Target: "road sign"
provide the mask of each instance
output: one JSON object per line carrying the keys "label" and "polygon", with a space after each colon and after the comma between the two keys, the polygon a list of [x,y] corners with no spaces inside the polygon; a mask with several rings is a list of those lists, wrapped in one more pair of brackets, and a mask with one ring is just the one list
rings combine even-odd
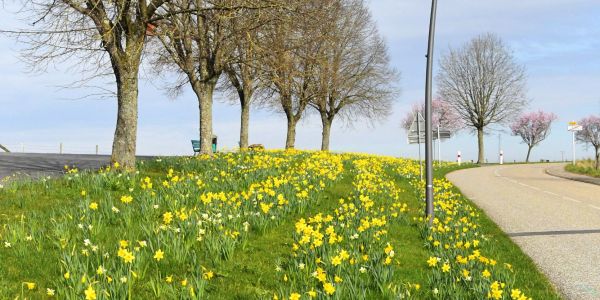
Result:
{"label": "road sign", "polygon": [[573,158],[572,160],[572,164],[575,165],[576,161],[575,148],[576,136],[576,132],[581,131],[583,130],[582,125],[578,125],[576,121],[572,121],[568,123],[568,131],[572,132],[572,154]]}
{"label": "road sign", "polygon": [[425,121],[423,117],[420,113],[421,112],[417,112],[417,114],[412,123],[409,129],[408,134],[408,142],[409,144],[422,143],[425,141]]}
{"label": "road sign", "polygon": [[[409,129],[408,134],[408,144],[419,144],[424,143],[425,139],[425,121],[423,117],[419,112],[413,121]],[[451,131],[443,129],[439,129],[439,135],[438,133],[438,129],[434,129],[432,132],[433,139],[435,140],[439,138],[442,139],[447,139],[451,138]]]}
{"label": "road sign", "polygon": [[449,130],[442,129],[436,130],[438,129],[434,130],[433,131],[434,139],[449,139],[451,136],[451,134]]}

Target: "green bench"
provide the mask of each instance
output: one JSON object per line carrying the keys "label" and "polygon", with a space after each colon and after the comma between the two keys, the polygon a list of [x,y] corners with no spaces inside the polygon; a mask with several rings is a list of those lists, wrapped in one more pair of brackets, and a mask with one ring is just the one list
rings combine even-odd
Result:
{"label": "green bench", "polygon": [[[198,154],[200,151],[200,140],[191,140],[192,147],[194,152],[194,155]],[[215,153],[217,152],[217,136],[215,135],[213,135],[212,140],[212,152]]]}

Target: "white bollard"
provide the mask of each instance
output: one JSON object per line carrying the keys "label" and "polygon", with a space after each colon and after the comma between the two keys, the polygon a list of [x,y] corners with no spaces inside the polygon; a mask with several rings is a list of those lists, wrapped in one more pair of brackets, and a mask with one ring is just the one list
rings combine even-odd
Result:
{"label": "white bollard", "polygon": [[61,141],[59,148],[59,154],[63,154],[63,144]]}
{"label": "white bollard", "polygon": [[504,160],[503,154],[503,150],[500,150],[499,157],[499,161],[500,165],[502,165]]}
{"label": "white bollard", "polygon": [[457,154],[457,162],[460,167],[462,160],[461,155],[461,151],[458,151]]}

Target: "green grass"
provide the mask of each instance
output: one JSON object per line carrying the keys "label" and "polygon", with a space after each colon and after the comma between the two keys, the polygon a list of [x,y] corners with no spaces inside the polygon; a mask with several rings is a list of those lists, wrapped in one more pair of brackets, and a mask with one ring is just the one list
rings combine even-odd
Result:
{"label": "green grass", "polygon": [[[39,181],[21,181],[8,184],[0,190],[0,298],[21,299],[27,298],[45,299],[45,287],[55,287],[62,279],[64,268],[59,262],[66,257],[56,238],[57,225],[66,224],[71,216],[87,207],[89,201],[97,201],[104,205],[103,199],[116,199],[137,185],[140,180],[148,175],[157,186],[164,180],[169,169],[206,174],[206,182],[218,174],[216,170],[226,170],[234,174],[245,174],[226,162],[194,161],[183,159],[166,159],[163,163],[150,162],[139,165],[139,174],[130,179],[114,176],[107,179],[91,173]],[[291,259],[291,247],[294,242],[293,234],[296,221],[320,213],[332,213],[338,206],[338,199],[352,197],[355,172],[352,165],[354,158],[344,161],[344,172],[341,177],[311,199],[310,205],[297,207],[284,214],[282,218],[261,230],[252,230],[234,249],[230,258],[224,259],[211,257],[205,250],[194,250],[204,266],[215,271],[215,278],[206,284],[204,298],[215,299],[267,299],[282,292],[286,286],[276,268]],[[392,169],[385,170],[401,191],[401,198],[409,207],[406,216],[390,223],[387,238],[394,247],[398,264],[394,264],[392,281],[411,290],[414,284],[421,285],[421,291],[413,291],[415,298],[431,297],[431,271],[425,262],[430,256],[420,225],[412,219],[422,216],[423,204],[417,197],[412,180],[396,173]],[[515,271],[513,284],[535,299],[560,299],[558,294],[531,260],[483,212],[478,220],[481,229],[491,240],[481,248],[485,253],[501,262],[511,263]],[[98,240],[114,245],[121,237],[116,233],[124,233],[122,223],[107,224],[97,223],[96,227],[106,229],[93,237]],[[249,183],[240,177],[214,184],[206,189],[233,188],[246,189]],[[10,239],[12,234],[23,234],[27,232],[32,233],[34,242],[29,245],[21,240],[10,248],[4,248],[4,241]],[[134,285],[133,290],[137,298],[155,299],[149,283],[141,282]],[[188,272],[195,265],[173,263],[161,269],[164,276],[185,268]],[[465,163],[462,167],[452,166],[436,169],[435,178],[444,178],[446,174],[457,169],[474,167]],[[251,173],[261,178],[278,174],[287,167]],[[383,299],[389,296],[374,289],[365,293],[369,299]],[[67,243],[80,244],[76,230],[66,229],[61,234],[74,237]],[[161,216],[146,216],[149,212],[138,215],[139,222],[152,222]],[[186,199],[184,194],[196,190],[182,190],[173,194],[164,192],[165,197],[182,197]],[[31,292],[23,291],[23,282],[36,282],[37,288]],[[301,154],[285,163],[291,166],[297,165],[307,155]],[[81,190],[86,190],[90,199],[82,204]],[[374,199],[383,207],[392,204],[387,200]],[[139,269],[152,268],[152,259]],[[135,240],[134,231],[130,240]]]}
{"label": "green grass", "polygon": [[577,161],[575,165],[571,164],[566,165],[565,170],[573,173],[585,175],[600,178],[600,169],[596,169],[595,166],[595,161],[591,159],[585,159],[587,160],[583,160]]}

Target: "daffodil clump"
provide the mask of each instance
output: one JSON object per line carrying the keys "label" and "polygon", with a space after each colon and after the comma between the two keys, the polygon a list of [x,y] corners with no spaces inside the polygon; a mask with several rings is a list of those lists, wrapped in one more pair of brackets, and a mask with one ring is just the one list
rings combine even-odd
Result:
{"label": "daffodil clump", "polygon": [[[40,192],[30,198],[47,202],[46,190],[62,191],[68,196],[43,215],[24,212],[14,216],[0,215],[0,258],[11,262],[0,266],[8,269],[33,267],[44,268],[40,281],[26,277],[28,272],[11,272],[19,274],[17,286],[9,287],[12,299],[38,298],[75,299],[203,299],[224,297],[218,290],[228,284],[238,288],[236,274],[266,272],[250,284],[251,293],[231,296],[236,298],[316,299],[530,299],[515,283],[515,276],[512,265],[498,261],[487,252],[494,247],[485,232],[481,232],[479,213],[445,180],[435,180],[435,220],[430,228],[422,216],[424,184],[419,178],[419,164],[413,160],[357,154],[334,154],[326,152],[290,151],[250,151],[207,156],[155,159],[140,162],[141,173],[124,170],[116,163],[98,172],[81,174],[76,167],[65,167],[65,178],[55,180],[46,178],[37,183]],[[243,269],[251,265],[236,260],[254,249],[250,243],[270,235],[277,237],[285,247],[275,254],[260,252],[250,256],[262,270]],[[16,206],[26,207],[17,196],[28,192],[17,188],[2,188],[0,199],[14,202]],[[0,279],[0,292],[6,290],[4,281]],[[276,243],[267,238],[266,249]],[[424,276],[414,276],[415,268]]]}
{"label": "daffodil clump", "polygon": [[[531,299],[514,285],[514,271],[512,265],[508,263],[501,263],[492,257],[487,256],[483,246],[490,241],[484,233],[479,231],[479,212],[467,202],[463,197],[452,190],[452,184],[445,180],[434,180],[435,208],[435,216],[432,227],[426,226],[426,220],[419,218],[423,235],[426,239],[426,246],[431,254],[426,263],[431,270],[430,284],[431,288],[431,297],[438,299],[503,299],[526,300]],[[424,191],[422,183],[413,182],[416,191]]]}
{"label": "daffodil clump", "polygon": [[[47,287],[47,295],[63,299],[124,299],[132,295],[145,295],[156,299],[202,298],[210,281],[219,274],[218,261],[230,260],[236,248],[244,242],[252,231],[260,233],[276,225],[288,216],[302,212],[318,194],[335,182],[343,171],[342,157],[325,153],[289,151],[217,154],[213,157],[203,156],[195,158],[161,159],[143,162],[150,168],[163,171],[152,178],[135,173],[121,172],[118,163],[95,174],[80,175],[75,169],[67,169],[68,189],[80,190],[74,205],[58,210],[47,223],[31,222],[23,215],[20,222],[5,225],[0,231],[0,240],[4,241],[3,251],[26,254],[30,248],[41,244],[41,239],[51,239],[61,258],[53,262],[57,274],[51,285]],[[37,289],[34,282],[25,282],[25,290]]]}
{"label": "daffodil clump", "polygon": [[291,258],[277,268],[285,288],[274,298],[307,299],[332,297],[338,299],[358,299],[373,296],[373,291],[380,296],[395,298],[406,294],[406,284],[393,280],[394,268],[401,262],[396,259],[396,251],[403,251],[394,247],[397,242],[389,237],[390,225],[406,220],[407,204],[402,202],[401,196],[402,191],[390,173],[390,165],[405,164],[403,160],[382,158],[367,156],[347,156],[352,168],[345,173],[353,177],[353,189],[347,199],[338,199],[338,206],[334,211],[319,213],[311,217],[298,219],[293,234],[294,239]]}

